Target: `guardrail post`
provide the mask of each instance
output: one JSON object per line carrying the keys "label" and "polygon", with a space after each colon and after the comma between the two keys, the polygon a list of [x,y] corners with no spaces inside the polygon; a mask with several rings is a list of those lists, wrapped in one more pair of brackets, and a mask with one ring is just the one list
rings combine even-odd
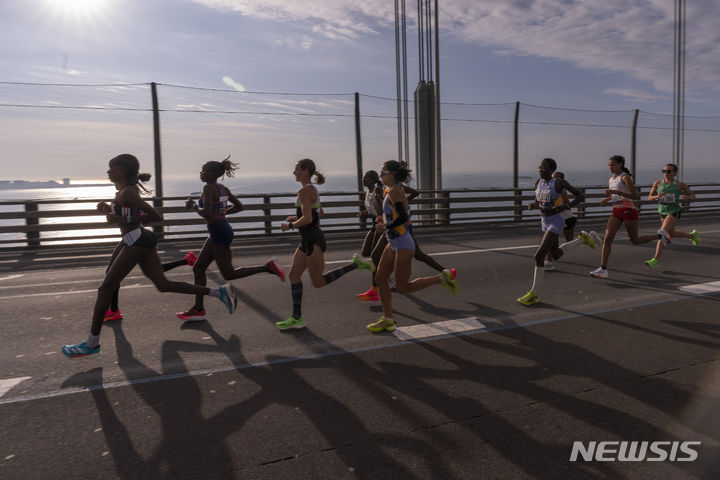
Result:
{"label": "guardrail post", "polygon": [[519,223],[522,219],[523,206],[522,199],[522,189],[517,188],[513,191],[514,193],[514,208],[515,206],[514,215],[514,221]]}
{"label": "guardrail post", "polygon": [[[580,219],[585,217],[585,206],[587,202],[587,200],[577,205],[576,210],[576,216],[579,220]],[[578,189],[582,194],[584,197],[586,193],[586,188],[578,188]]]}
{"label": "guardrail post", "polygon": [[[26,226],[39,225],[39,217],[31,215],[31,212],[38,212],[38,204],[35,202],[27,202],[24,204],[26,215]],[[40,232],[27,229],[26,234],[28,242],[27,242],[29,247],[40,247]]]}
{"label": "guardrail post", "polygon": [[266,218],[264,223],[265,225],[265,233],[269,235],[272,233],[272,229],[271,212],[272,212],[271,207],[271,197],[264,195],[263,198],[263,212]]}
{"label": "guardrail post", "polygon": [[444,211],[434,216],[438,219],[437,223],[441,225],[450,225],[450,192],[443,190],[436,195],[441,199],[440,203],[436,204],[436,208],[444,209]]}

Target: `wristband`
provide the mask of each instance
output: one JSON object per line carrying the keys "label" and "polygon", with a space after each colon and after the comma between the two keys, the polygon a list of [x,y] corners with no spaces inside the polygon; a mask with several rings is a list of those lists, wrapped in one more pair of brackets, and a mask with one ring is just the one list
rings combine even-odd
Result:
{"label": "wristband", "polygon": [[199,209],[199,207],[197,203],[194,203],[192,208],[194,211],[198,211]]}
{"label": "wristband", "polygon": [[289,227],[290,229],[294,229],[295,227],[294,223],[293,222],[289,222]]}

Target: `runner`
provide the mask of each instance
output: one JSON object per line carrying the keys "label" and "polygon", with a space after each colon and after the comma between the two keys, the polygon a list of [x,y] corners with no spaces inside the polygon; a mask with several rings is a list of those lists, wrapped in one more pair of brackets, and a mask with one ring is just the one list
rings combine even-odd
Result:
{"label": "runner", "polygon": [[[574,229],[577,223],[577,218],[570,207],[567,205],[569,204],[567,190],[563,190],[562,195],[562,201],[566,208],[560,212],[565,222],[563,232],[566,242],[569,242],[575,238]],[[547,271],[554,269],[551,255],[549,252],[544,263],[544,269]],[[600,244],[600,239],[596,232],[592,231],[589,233],[584,230],[580,233],[592,235],[592,239],[596,244]],[[564,173],[555,171],[552,175],[552,179],[565,179]]]}
{"label": "runner", "polygon": [[305,325],[301,310],[303,285],[301,278],[303,271],[308,270],[314,288],[321,288],[336,280],[348,272],[357,269],[375,270],[372,263],[361,260],[358,255],[354,255],[350,262],[344,266],[324,274],[324,254],[326,247],[324,235],[319,226],[319,211],[321,207],[318,190],[311,182],[312,177],[316,177],[316,184],[322,184],[325,180],[324,175],[317,170],[314,161],[306,158],[297,162],[293,173],[296,179],[302,186],[298,193],[296,201],[296,215],[287,217],[286,222],[280,227],[284,231],[297,228],[301,237],[301,241],[294,254],[290,271],[288,275],[291,283],[291,293],[293,305],[293,313],[287,320],[276,323],[277,328],[283,330],[304,328]]}
{"label": "runner", "polygon": [[411,270],[411,262],[415,252],[415,243],[410,232],[410,211],[407,197],[402,183],[408,180],[410,172],[406,163],[392,160],[384,163],[380,176],[382,183],[388,187],[383,202],[383,226],[388,243],[383,252],[376,276],[379,294],[384,314],[374,323],[367,325],[368,330],[374,333],[395,330],[396,323],[392,315],[392,298],[388,280],[391,273],[395,272],[396,288],[399,293],[404,294],[412,293],[436,284],[441,284],[450,290],[453,295],[457,294],[457,284],[450,270],[445,269],[438,275],[410,280]]}
{"label": "runner", "polygon": [[[539,207],[541,215],[541,226],[543,237],[540,245],[535,255],[535,265],[532,289],[516,300],[527,307],[539,301],[538,293],[544,274],[544,259],[548,253],[554,261],[561,258],[565,251],[572,247],[579,245],[586,245],[594,249],[596,245],[592,237],[596,235],[593,231],[590,235],[584,231],[575,239],[559,245],[559,236],[565,228],[565,220],[560,212],[567,208],[571,208],[584,201],[584,195],[577,189],[562,178],[553,178],[552,175],[558,166],[553,158],[544,158],[539,165],[539,178],[536,182],[535,189],[535,201],[527,207],[532,208]],[[563,194],[565,190],[569,191],[574,197],[570,203],[564,203]]]}
{"label": "runner", "polygon": [[637,221],[639,217],[638,212],[633,201],[639,198],[630,172],[625,166],[625,158],[621,155],[615,155],[609,158],[608,166],[612,174],[609,180],[609,187],[605,192],[606,197],[600,202],[601,206],[606,206],[611,200],[613,206],[612,213],[608,221],[602,247],[601,266],[589,273],[592,277],[601,278],[607,278],[609,274],[607,268],[609,258],[612,248],[612,243],[620,225],[624,223],[630,240],[633,245],[643,244],[662,238],[664,242],[669,243],[658,230],[657,235],[648,235],[638,236],[638,230]]}
{"label": "runner", "polygon": [[117,192],[115,198],[110,206],[112,212],[106,215],[108,223],[118,225],[123,236],[113,260],[99,289],[93,313],[91,329],[87,340],[75,345],[66,345],[61,348],[62,353],[71,358],[80,357],[99,353],[100,349],[99,337],[105,315],[115,290],[134,267],[139,264],[144,275],[149,278],[160,292],[210,295],[221,300],[231,313],[237,308],[237,299],[233,286],[228,284],[213,289],[180,282],[170,282],[164,275],[156,249],[157,239],[152,231],[142,228],[141,224],[162,221],[162,215],[141,198],[139,190],[148,191],[138,182],[147,182],[150,178],[150,174],[139,174],[139,162],[135,156],[128,154],[122,154],[109,161],[108,177],[115,185]]}
{"label": "runner", "polygon": [[680,202],[681,197],[690,201],[695,199],[695,195],[685,183],[675,180],[678,169],[676,164],[666,164],[662,171],[665,178],[654,182],[647,200],[658,201],[658,210],[661,220],[661,228],[657,233],[663,238],[657,241],[655,256],[644,262],[649,266],[655,268],[659,267],[659,259],[663,252],[666,244],[670,243],[672,237],[688,238],[695,247],[699,243],[698,234],[694,229],[689,233],[675,230],[675,226],[680,217],[683,208]]}
{"label": "runner", "polygon": [[[440,264],[433,258],[421,250],[414,235],[412,222],[409,222],[409,231],[415,243],[415,251],[414,258],[426,264],[439,272],[445,270],[444,266]],[[375,234],[375,243],[372,250],[371,257],[376,270],[379,264],[382,255],[387,245],[387,237],[383,234]],[[357,295],[360,300],[367,301],[378,301],[377,284],[373,273],[373,287],[366,292]],[[411,201],[419,195],[418,191],[404,184],[403,183],[402,187],[409,203]],[[380,214],[375,221],[376,231],[383,232],[382,225],[383,219]],[[393,279],[389,279],[390,289],[396,289],[396,283]],[[451,267],[450,271],[454,280],[456,277],[456,270]],[[380,190],[382,199],[388,188]]]}
{"label": "runner", "polygon": [[[376,269],[377,265],[374,253],[375,249],[379,242],[384,236],[382,226],[377,220],[382,210],[382,202],[383,190],[378,173],[374,170],[369,170],[363,175],[362,183],[367,189],[365,197],[365,209],[361,210],[358,214],[361,220],[371,219],[372,225],[368,231],[364,240],[361,253],[362,257],[371,257]],[[364,292],[356,295],[362,301],[379,301],[375,270],[372,273],[372,284],[371,288]]]}
{"label": "runner", "polygon": [[[229,156],[221,162],[211,161],[204,164],[200,173],[200,178],[205,184],[202,195],[198,204],[189,197],[186,202],[186,208],[194,210],[206,220],[209,237],[205,242],[193,268],[195,285],[205,286],[207,282],[206,271],[210,264],[215,261],[224,279],[229,281],[264,272],[276,275],[284,282],[285,274],[272,258],[263,265],[234,268],[232,264],[232,253],[230,245],[234,237],[233,229],[225,218],[226,215],[243,211],[242,203],[224,185],[217,183],[218,179],[225,176],[232,177],[237,166],[229,160]],[[186,321],[201,321],[206,319],[206,312],[204,308],[204,295],[196,295],[195,302],[191,308],[184,312],[176,312],[177,317]],[[232,204],[228,209],[228,201]]]}

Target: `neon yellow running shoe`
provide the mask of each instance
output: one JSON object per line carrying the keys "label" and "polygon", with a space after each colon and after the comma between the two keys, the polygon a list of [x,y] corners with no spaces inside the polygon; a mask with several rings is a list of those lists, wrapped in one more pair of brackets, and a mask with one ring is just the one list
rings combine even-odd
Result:
{"label": "neon yellow running shoe", "polygon": [[689,234],[690,236],[690,240],[693,245],[693,246],[697,246],[699,243],[698,233],[696,230],[692,230]]}
{"label": "neon yellow running shoe", "polygon": [[583,245],[587,245],[588,246],[592,249],[596,249],[596,244],[595,242],[588,232],[584,231],[580,231],[582,232],[578,235],[581,240]]}
{"label": "neon yellow running shoe", "polygon": [[645,261],[646,265],[652,268],[656,268],[659,266],[659,262],[656,258],[652,258],[650,259]]}
{"label": "neon yellow running shoe", "polygon": [[372,262],[370,262],[363,260],[356,254],[354,254],[350,262],[357,265],[358,270],[368,270],[371,272],[375,272],[375,267]]}
{"label": "neon yellow running shoe", "polygon": [[457,281],[454,279],[453,272],[449,269],[444,269],[440,274],[441,285],[448,289],[453,295],[457,295],[458,289]]}
{"label": "neon yellow running shoe", "polygon": [[393,318],[387,319],[382,315],[376,322],[368,325],[366,327],[368,330],[374,333],[379,333],[383,331],[392,331],[396,328],[396,323]]}
{"label": "neon yellow running shoe", "polygon": [[539,302],[539,298],[537,294],[536,294],[532,291],[530,291],[521,297],[517,299],[518,302],[526,306],[531,306],[531,305]]}
{"label": "neon yellow running shoe", "polygon": [[281,330],[294,329],[301,329],[305,327],[304,320],[302,316],[298,319],[292,316],[284,321],[278,322],[275,323],[277,328]]}

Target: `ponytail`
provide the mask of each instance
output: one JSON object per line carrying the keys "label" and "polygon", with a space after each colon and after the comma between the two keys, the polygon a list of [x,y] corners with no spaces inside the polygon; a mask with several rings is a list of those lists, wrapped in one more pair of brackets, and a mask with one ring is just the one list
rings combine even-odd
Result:
{"label": "ponytail", "polygon": [[626,166],[625,168],[625,160],[624,156],[620,155],[614,155],[609,159],[615,163],[617,163],[621,164],[621,168],[623,172],[629,176],[633,176],[632,175],[630,171]]}
{"label": "ponytail", "polygon": [[313,160],[307,158],[303,158],[298,163],[301,168],[309,171],[311,177],[315,176],[315,184],[322,184],[326,181],[324,174],[317,170],[316,166]]}
{"label": "ponytail", "polygon": [[110,160],[110,163],[116,163],[124,167],[125,171],[126,171],[128,183],[136,187],[141,191],[147,194],[152,192],[139,182],[145,183],[151,179],[151,174],[147,173],[139,173],[139,161],[134,155],[128,154],[121,154]]}

